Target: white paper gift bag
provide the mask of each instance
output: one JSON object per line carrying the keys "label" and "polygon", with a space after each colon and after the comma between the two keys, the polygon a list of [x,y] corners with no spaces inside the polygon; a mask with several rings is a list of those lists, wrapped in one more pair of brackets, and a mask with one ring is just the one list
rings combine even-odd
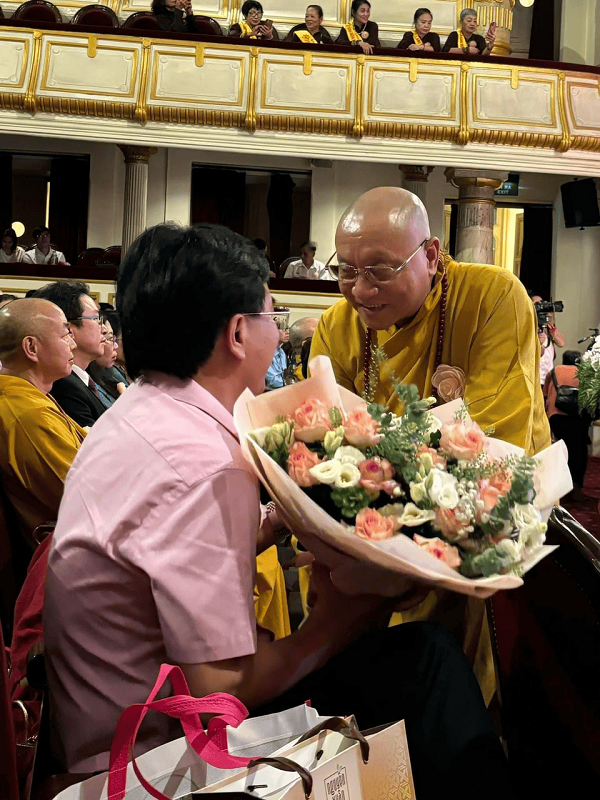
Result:
{"label": "white paper gift bag", "polygon": [[[326,727],[333,722],[340,730],[325,729],[293,747],[284,748],[285,762],[291,771],[296,764],[300,773],[282,771],[273,765],[262,764],[192,795],[199,798],[202,794],[242,792],[263,800],[314,800],[387,800],[392,797],[414,800],[415,796],[404,722],[399,722],[381,728],[372,734],[356,737],[358,732],[353,721],[337,719],[322,724]],[[303,770],[309,773],[311,780],[307,781]],[[277,761],[277,753],[272,760]]]}

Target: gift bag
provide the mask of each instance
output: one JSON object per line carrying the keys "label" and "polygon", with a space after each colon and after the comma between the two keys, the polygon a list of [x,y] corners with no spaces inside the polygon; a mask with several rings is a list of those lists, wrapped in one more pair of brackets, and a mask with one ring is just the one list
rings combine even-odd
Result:
{"label": "gift bag", "polygon": [[[268,759],[261,759],[245,771],[191,795],[198,799],[207,793],[242,792],[262,800],[342,800],[379,800],[392,797],[414,800],[415,796],[404,723],[400,721],[363,734],[359,732],[353,719],[332,718],[324,722],[303,736],[299,743]],[[284,753],[284,759],[277,758]]]}
{"label": "gift bag", "polygon": [[[111,752],[112,779],[109,771],[67,788],[55,800],[148,800],[152,797],[184,798],[192,791],[205,787],[243,770],[251,758],[270,755],[301,736],[326,718],[319,716],[316,710],[307,704],[280,713],[246,719],[248,713],[243,704],[229,695],[221,694],[200,698],[192,698],[180,668],[163,664],[156,683],[146,703],[126,709],[118,724]],[[128,763],[137,731],[146,712],[151,708],[181,719],[186,735],[141,755],[135,762]],[[171,679],[175,696],[153,701],[166,679]],[[211,720],[205,733],[198,717],[198,713],[216,713],[222,715]]]}

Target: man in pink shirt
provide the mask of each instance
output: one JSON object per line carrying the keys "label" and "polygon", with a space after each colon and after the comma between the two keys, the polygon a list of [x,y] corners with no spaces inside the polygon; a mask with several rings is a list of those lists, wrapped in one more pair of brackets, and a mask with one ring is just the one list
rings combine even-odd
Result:
{"label": "man in pink shirt", "polygon": [[[44,629],[56,756],[71,773],[106,770],[112,733],[124,707],[146,700],[162,662],[181,664],[193,695],[224,691],[237,695],[252,711],[276,710],[310,698],[321,713],[356,713],[363,727],[405,717],[419,797],[478,796],[483,774],[494,774],[486,797],[508,797],[506,765],[471,670],[458,646],[444,629],[419,623],[379,631],[352,642],[382,608],[382,598],[341,596],[320,566],[314,567],[316,603],[306,623],[295,633],[277,641],[255,627],[253,596],[255,552],[275,540],[268,525],[261,528],[257,482],[242,456],[232,419],[233,404],[246,387],[259,394],[278,342],[272,300],[267,291],[268,267],[250,242],[222,227],[203,224],[184,229],[162,224],[143,233],[120,266],[117,297],[128,373],[139,380],[95,423],[68,476],[48,564]],[[149,718],[140,731],[140,753],[181,733],[166,720]]]}

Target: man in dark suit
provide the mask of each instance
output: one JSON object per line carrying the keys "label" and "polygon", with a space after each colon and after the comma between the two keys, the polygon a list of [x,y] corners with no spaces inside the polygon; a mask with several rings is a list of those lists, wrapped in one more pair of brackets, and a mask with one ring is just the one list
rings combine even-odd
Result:
{"label": "man in dark suit", "polygon": [[89,287],[85,282],[76,280],[58,280],[39,289],[34,295],[51,301],[62,309],[70,326],[72,336],[77,346],[73,354],[74,362],[71,375],[55,381],[50,393],[68,415],[82,427],[90,427],[105,410],[92,380],[85,370],[90,362],[102,355],[105,333],[97,304],[89,294]]}

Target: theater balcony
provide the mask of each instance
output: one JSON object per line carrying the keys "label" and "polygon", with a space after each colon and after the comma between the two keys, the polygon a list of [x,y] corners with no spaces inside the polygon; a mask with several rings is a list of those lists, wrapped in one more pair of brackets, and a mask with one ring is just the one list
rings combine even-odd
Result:
{"label": "theater balcony", "polygon": [[[353,47],[239,40],[217,35],[172,34],[158,30],[88,27],[70,22],[46,22],[9,18],[0,21],[0,132],[142,145],[354,160],[466,166],[494,164],[494,168],[600,176],[600,68],[511,57],[454,56],[442,53],[426,53],[417,58],[394,48],[401,31],[409,28],[408,9],[416,4],[402,2],[404,24],[380,19],[381,36],[389,46],[366,56]],[[212,17],[225,29],[240,16],[238,10],[221,1],[196,10]],[[448,0],[434,4],[441,34],[450,32],[462,3]],[[303,6],[272,16],[282,34],[303,17]],[[335,35],[348,13],[345,0],[341,0],[324,23]],[[132,13],[149,7],[135,5],[135,0],[110,0],[122,23]],[[58,4],[65,20],[84,3]],[[499,13],[510,13],[515,0],[495,0]],[[482,19],[484,10],[495,3],[475,3]],[[509,33],[511,19],[502,17]]]}

